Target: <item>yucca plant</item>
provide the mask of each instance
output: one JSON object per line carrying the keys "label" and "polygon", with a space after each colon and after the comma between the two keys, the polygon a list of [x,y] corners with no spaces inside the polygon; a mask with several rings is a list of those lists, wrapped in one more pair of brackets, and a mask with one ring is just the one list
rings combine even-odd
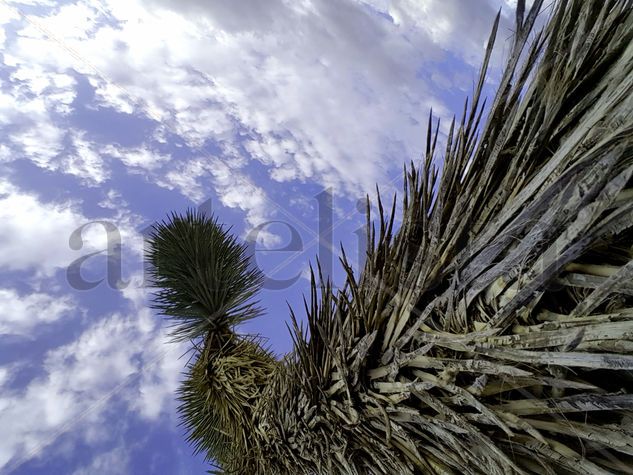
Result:
{"label": "yucca plant", "polygon": [[294,352],[277,361],[257,340],[237,334],[235,325],[258,314],[252,301],[262,277],[248,264],[245,249],[213,219],[191,212],[156,226],[149,255],[153,267],[157,307],[171,319],[176,337],[191,339],[195,356],[180,390],[181,413],[193,445],[228,474],[396,474],[633,473],[633,23],[633,4],[624,0],[557,1],[543,30],[532,31],[543,2],[535,0],[527,15],[523,0],[518,2],[513,45],[494,100],[485,115],[480,97],[499,21],[495,21],[473,97],[459,122],[450,124],[441,172],[433,167],[439,127],[429,125],[425,157],[420,166],[411,165],[406,172],[401,226],[394,228],[395,205],[389,215],[378,200],[377,226],[372,225],[368,207],[368,253],[360,278],[356,278],[343,254],[341,261],[348,280],[338,292],[317,276],[306,304],[308,329],[303,331],[292,314]]}

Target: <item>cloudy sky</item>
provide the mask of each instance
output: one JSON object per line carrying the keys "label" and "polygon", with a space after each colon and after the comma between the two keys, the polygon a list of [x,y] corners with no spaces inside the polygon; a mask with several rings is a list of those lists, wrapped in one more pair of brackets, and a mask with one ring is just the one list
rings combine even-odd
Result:
{"label": "cloudy sky", "polygon": [[[300,311],[301,296],[307,285],[307,265],[318,253],[327,268],[343,242],[354,264],[359,265],[363,217],[357,202],[378,185],[387,196],[400,188],[403,163],[420,158],[429,109],[446,127],[470,90],[495,13],[503,10],[495,64],[502,62],[511,34],[511,1],[497,0],[146,0],[20,1],[0,0],[0,428],[0,474],[126,474],[204,473],[205,464],[186,447],[175,411],[174,390],[187,359],[186,348],[167,343],[165,327],[148,307],[142,260],[145,230],[169,212],[197,207],[213,212],[238,235],[253,242],[254,256],[269,279],[260,299],[268,313],[243,330],[262,334],[279,355],[291,349],[286,327],[289,304]],[[488,84],[495,85],[494,67]]]}

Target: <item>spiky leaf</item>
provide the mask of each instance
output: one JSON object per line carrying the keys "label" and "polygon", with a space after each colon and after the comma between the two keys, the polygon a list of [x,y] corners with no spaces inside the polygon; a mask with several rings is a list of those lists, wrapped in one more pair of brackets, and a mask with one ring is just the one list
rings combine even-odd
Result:
{"label": "spiky leaf", "polygon": [[251,263],[246,251],[246,245],[241,243],[225,228],[218,224],[217,219],[189,209],[184,215],[173,213],[169,219],[154,226],[150,238],[147,258],[150,265],[150,274],[152,286],[157,288],[154,298],[154,307],[169,318],[174,327],[173,335],[177,340],[202,338],[214,331],[232,326],[259,315],[259,309],[251,299],[259,289],[263,279],[262,273]]}

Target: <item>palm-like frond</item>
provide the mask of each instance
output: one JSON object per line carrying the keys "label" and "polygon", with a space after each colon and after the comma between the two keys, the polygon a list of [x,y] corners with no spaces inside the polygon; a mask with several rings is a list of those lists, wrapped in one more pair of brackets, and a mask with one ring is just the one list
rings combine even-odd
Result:
{"label": "palm-like frond", "polygon": [[176,339],[188,339],[197,340],[221,329],[230,327],[258,315],[259,311],[252,299],[262,284],[262,274],[250,261],[246,253],[246,246],[241,243],[217,222],[217,218],[208,217],[199,212],[189,210],[183,215],[173,214],[170,219],[154,226],[150,235],[147,259],[150,266],[151,285],[157,289],[154,299],[154,307],[169,318],[174,328],[173,334]]}

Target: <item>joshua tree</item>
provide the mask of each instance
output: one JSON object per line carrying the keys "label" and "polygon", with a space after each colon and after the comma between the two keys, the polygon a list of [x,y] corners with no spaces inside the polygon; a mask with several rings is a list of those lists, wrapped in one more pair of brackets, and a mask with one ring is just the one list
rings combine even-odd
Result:
{"label": "joshua tree", "polygon": [[441,171],[433,167],[439,127],[429,126],[423,163],[406,168],[401,225],[394,229],[395,202],[389,214],[379,200],[375,226],[368,210],[368,247],[366,263],[357,279],[343,254],[340,261],[348,276],[343,290],[336,291],[316,273],[306,305],[308,327],[303,330],[292,313],[294,350],[279,361],[256,340],[237,333],[236,325],[259,314],[253,301],[262,275],[250,265],[243,246],[214,219],[192,212],[173,216],[155,227],[149,256],[157,291],[155,305],[174,325],[174,336],[193,342],[194,356],[180,390],[181,414],[192,444],[228,474],[388,474],[633,473],[633,36],[633,4],[624,0],[557,1],[543,30],[536,32],[534,24],[543,2],[536,0],[529,11],[518,1],[513,46],[489,111],[479,101],[500,17],[495,21],[474,96],[448,134]]}

